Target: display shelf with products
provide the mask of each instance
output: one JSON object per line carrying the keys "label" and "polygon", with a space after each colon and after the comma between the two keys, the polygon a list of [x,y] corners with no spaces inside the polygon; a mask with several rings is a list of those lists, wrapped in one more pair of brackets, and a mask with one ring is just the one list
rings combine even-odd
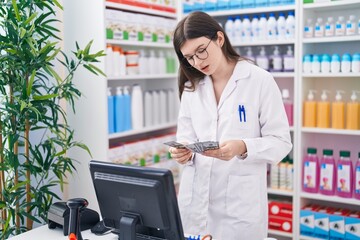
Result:
{"label": "display shelf with products", "polygon": [[284,196],[293,197],[294,194],[293,191],[287,190],[283,190],[268,188],[268,194],[273,195]]}
{"label": "display shelf with products", "polygon": [[232,16],[236,15],[253,14],[263,13],[278,12],[282,12],[295,10],[296,8],[294,4],[290,4],[292,5],[287,5],[268,7],[249,8],[237,9],[226,10],[208,11],[207,13],[212,16],[214,17],[225,16]]}
{"label": "display shelf with products", "polygon": [[143,80],[160,79],[173,79],[177,77],[177,74],[173,73],[175,74],[162,74],[144,75],[139,74],[137,75],[131,75],[115,77],[108,77],[107,80],[111,81],[115,81],[132,80]]}

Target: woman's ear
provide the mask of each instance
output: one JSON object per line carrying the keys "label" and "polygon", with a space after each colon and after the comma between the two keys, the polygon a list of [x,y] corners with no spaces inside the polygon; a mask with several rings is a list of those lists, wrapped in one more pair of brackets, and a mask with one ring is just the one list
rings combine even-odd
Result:
{"label": "woman's ear", "polygon": [[225,40],[224,33],[222,31],[218,31],[217,34],[217,41],[216,39],[217,44],[221,47],[223,46]]}

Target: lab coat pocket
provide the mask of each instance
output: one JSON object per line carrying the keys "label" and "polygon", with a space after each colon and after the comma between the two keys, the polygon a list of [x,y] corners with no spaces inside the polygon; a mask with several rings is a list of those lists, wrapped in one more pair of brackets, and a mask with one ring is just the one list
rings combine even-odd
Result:
{"label": "lab coat pocket", "polygon": [[179,205],[180,207],[184,207],[188,206],[191,202],[192,200],[193,184],[194,180],[195,168],[194,166],[185,166],[183,169],[181,178],[181,182],[179,188],[179,195],[178,197],[179,201]]}
{"label": "lab coat pocket", "polygon": [[254,130],[253,125],[254,127],[253,109],[250,104],[243,103],[239,103],[235,105],[234,106],[231,115],[231,130],[230,134],[232,134],[238,137],[242,138],[247,137],[251,137],[251,135]]}
{"label": "lab coat pocket", "polygon": [[238,219],[245,219],[248,221],[258,220],[260,216],[260,208],[261,210],[260,201],[260,184],[259,179],[256,175],[248,176],[242,176],[230,175],[228,182],[226,196],[226,210],[228,215],[234,217]]}

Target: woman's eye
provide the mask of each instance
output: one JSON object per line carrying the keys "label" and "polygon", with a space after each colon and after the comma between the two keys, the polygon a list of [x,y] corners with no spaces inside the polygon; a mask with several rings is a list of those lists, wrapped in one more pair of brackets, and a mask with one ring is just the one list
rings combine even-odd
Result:
{"label": "woman's eye", "polygon": [[204,49],[200,49],[196,52],[199,53],[200,53],[200,54],[204,52],[206,50]]}

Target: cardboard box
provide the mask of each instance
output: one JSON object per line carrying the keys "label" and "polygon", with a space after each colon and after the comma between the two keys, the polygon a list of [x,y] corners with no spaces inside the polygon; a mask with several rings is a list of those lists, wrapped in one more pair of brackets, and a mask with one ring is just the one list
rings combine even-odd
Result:
{"label": "cardboard box", "polygon": [[318,209],[317,209],[315,213],[314,214],[314,235],[315,237],[328,239],[329,237],[330,228],[329,227],[329,217],[335,210],[334,208],[328,207],[322,207]]}
{"label": "cardboard box", "polygon": [[337,209],[330,215],[329,216],[329,231],[330,239],[344,239],[345,237],[345,216],[347,216],[348,215],[350,211],[346,209]]}
{"label": "cardboard box", "polygon": [[358,211],[353,212],[349,213],[349,216],[345,217],[345,238],[348,240],[356,240],[360,239],[360,212]]}
{"label": "cardboard box", "polygon": [[314,226],[315,228],[314,221],[314,215],[317,208],[318,210],[319,206],[318,205],[310,204],[311,205],[307,205],[300,210],[300,231],[301,235],[313,236],[314,234]]}
{"label": "cardboard box", "polygon": [[288,202],[272,201],[270,202],[269,203],[269,216],[276,216],[280,217],[291,218],[292,220],[293,214],[292,204]]}
{"label": "cardboard box", "polygon": [[292,218],[288,218],[276,216],[269,216],[269,221],[268,225],[269,229],[285,232],[292,233]]}

